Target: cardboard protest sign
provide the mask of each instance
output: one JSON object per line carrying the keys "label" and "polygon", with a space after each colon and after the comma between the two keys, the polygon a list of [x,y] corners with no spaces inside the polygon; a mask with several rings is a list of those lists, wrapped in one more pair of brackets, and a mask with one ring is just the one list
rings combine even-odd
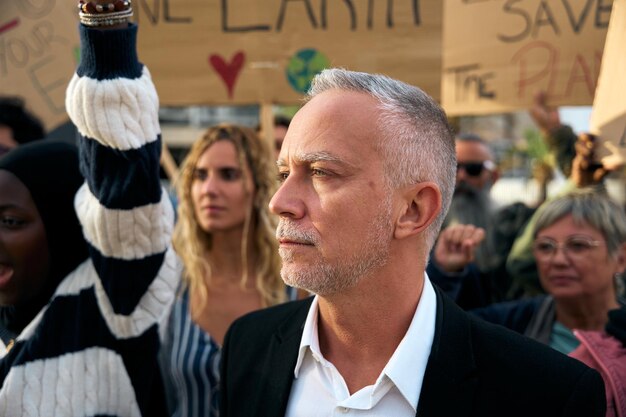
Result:
{"label": "cardboard protest sign", "polygon": [[626,83],[624,79],[626,72],[626,0],[614,0],[612,14],[606,39],[600,74],[593,104],[590,122],[590,131],[602,138],[604,142],[598,149],[598,158],[603,158],[612,155],[626,162]]}
{"label": "cardboard protest sign", "polygon": [[78,23],[75,6],[64,0],[2,0],[0,11],[0,94],[20,96],[24,99],[27,107],[43,121],[47,131],[68,120],[64,102],[66,88],[76,68],[78,49]]}
{"label": "cardboard protest sign", "polygon": [[420,87],[438,99],[440,91],[441,61],[441,23],[443,7],[441,0],[341,0],[134,0],[135,18],[139,24],[139,52],[141,60],[149,66],[162,103],[166,105],[279,103],[286,104],[298,103],[309,86],[312,76],[324,67],[337,66],[353,70],[383,73]]}
{"label": "cardboard protest sign", "polygon": [[540,90],[546,91],[550,105],[590,105],[593,101],[612,4],[612,0],[445,0],[444,12],[442,103],[447,112],[452,115],[499,113],[527,109],[532,103],[533,95]]}

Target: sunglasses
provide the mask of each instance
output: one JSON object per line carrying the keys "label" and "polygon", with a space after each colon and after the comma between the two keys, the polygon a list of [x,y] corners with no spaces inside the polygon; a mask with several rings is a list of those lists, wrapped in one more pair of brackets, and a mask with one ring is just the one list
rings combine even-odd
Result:
{"label": "sunglasses", "polygon": [[462,169],[470,176],[477,176],[481,175],[484,169],[491,171],[495,168],[495,164],[491,161],[487,160],[482,162],[477,162],[457,163],[457,171]]}

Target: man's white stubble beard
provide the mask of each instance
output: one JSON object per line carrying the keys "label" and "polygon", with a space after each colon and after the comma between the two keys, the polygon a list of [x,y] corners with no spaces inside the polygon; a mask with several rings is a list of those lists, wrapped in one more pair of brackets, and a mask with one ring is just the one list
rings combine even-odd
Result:
{"label": "man's white stubble beard", "polygon": [[288,249],[280,248],[279,253],[283,261],[281,276],[286,284],[297,288],[301,288],[322,296],[338,293],[355,286],[365,277],[377,269],[385,265],[389,257],[389,250],[392,232],[391,215],[391,207],[389,202],[383,202],[381,210],[369,225],[367,235],[359,249],[348,255],[343,259],[332,263],[322,256],[319,250],[320,237],[312,232],[298,230],[296,224],[285,219],[281,219],[277,231],[277,237],[284,237],[301,242],[307,242],[314,245],[314,250],[318,250],[319,260],[309,265],[295,265],[296,255]]}

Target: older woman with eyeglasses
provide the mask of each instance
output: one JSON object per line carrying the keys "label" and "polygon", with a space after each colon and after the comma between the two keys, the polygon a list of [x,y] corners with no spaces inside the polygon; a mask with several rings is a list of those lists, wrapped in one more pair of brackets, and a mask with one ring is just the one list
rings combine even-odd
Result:
{"label": "older woman with eyeglasses", "polygon": [[622,275],[626,265],[626,215],[621,207],[602,192],[590,188],[581,189],[546,203],[540,207],[535,228],[533,251],[536,260],[542,286],[547,295],[496,304],[471,311],[487,320],[503,325],[544,343],[566,354],[572,352],[580,343],[573,333],[574,329],[602,331],[608,321],[608,312],[626,305]]}
{"label": "older woman with eyeglasses", "polygon": [[500,303],[471,311],[486,320],[507,327],[546,344],[561,352],[577,358],[600,371],[605,381],[607,392],[607,416],[626,416],[626,305],[622,275],[626,267],[626,215],[622,207],[612,200],[603,192],[593,188],[583,188],[548,202],[540,207],[534,231],[533,253],[537,263],[540,282],[547,295],[504,303]]}

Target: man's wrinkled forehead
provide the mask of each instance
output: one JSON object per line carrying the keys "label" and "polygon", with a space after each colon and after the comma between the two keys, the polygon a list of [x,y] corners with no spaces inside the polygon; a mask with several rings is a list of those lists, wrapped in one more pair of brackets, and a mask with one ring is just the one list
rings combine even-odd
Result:
{"label": "man's wrinkled forehead", "polygon": [[318,151],[306,152],[302,150],[296,150],[292,153],[282,152],[277,162],[278,167],[287,166],[291,163],[296,165],[305,164],[311,164],[322,161],[327,162],[342,162],[342,159],[336,155],[328,151]]}
{"label": "man's wrinkled forehead", "polygon": [[281,165],[294,162],[309,163],[320,161],[337,162],[341,160],[346,161],[354,161],[371,153],[373,144],[378,132],[378,103],[372,98],[366,94],[336,90],[330,90],[315,96],[300,109],[293,118],[286,135],[279,157],[282,161]]}

